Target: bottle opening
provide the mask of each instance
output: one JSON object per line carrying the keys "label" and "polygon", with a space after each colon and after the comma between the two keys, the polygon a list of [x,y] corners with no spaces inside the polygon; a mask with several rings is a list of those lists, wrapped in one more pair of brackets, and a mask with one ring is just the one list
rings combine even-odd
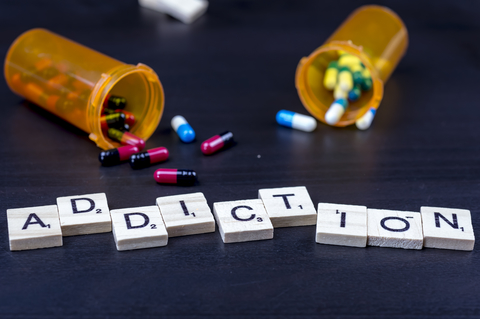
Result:
{"label": "bottle opening", "polygon": [[109,149],[118,147],[122,145],[107,137],[107,132],[103,131],[101,127],[100,120],[103,109],[103,104],[109,95],[117,96],[125,98],[127,102],[124,110],[132,113],[135,117],[135,123],[130,129],[131,133],[145,140],[151,136],[157,127],[163,112],[164,100],[164,96],[163,89],[157,76],[154,71],[147,66],[139,63],[137,66],[129,65],[123,65],[113,70],[107,74],[103,74],[101,79],[96,85],[92,92],[89,105],[89,122],[91,130],[90,138],[102,149]]}

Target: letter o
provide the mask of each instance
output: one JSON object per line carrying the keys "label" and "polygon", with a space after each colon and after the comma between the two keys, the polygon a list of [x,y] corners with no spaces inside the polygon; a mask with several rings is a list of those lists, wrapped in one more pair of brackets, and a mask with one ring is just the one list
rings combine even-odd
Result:
{"label": "letter o", "polygon": [[[403,232],[409,230],[410,226],[410,223],[405,219],[398,217],[386,217],[382,219],[380,223],[383,229],[393,232]],[[387,220],[397,220],[401,221],[405,223],[405,227],[401,229],[395,229],[387,227],[385,224]]]}

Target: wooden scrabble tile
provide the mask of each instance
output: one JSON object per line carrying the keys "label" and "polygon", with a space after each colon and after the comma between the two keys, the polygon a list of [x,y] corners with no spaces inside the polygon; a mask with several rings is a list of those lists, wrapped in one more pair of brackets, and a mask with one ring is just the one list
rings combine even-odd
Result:
{"label": "wooden scrabble tile", "polygon": [[316,211],[305,186],[300,186],[298,187],[291,187],[264,189],[259,189],[259,197],[263,202],[268,215],[274,227],[286,227],[310,225],[315,225],[317,217]]}
{"label": "wooden scrabble tile", "polygon": [[265,209],[262,200],[257,199],[245,200],[225,202],[220,202],[214,203],[214,213],[222,239],[226,243],[242,242],[260,240],[273,238],[273,226]]}
{"label": "wooden scrabble tile", "polygon": [[422,249],[423,245],[423,236],[421,215],[417,212],[386,210],[372,209],[368,208],[367,211],[368,236],[367,243],[370,246],[388,247],[410,249]]}
{"label": "wooden scrabble tile", "polygon": [[57,204],[63,236],[68,236],[97,233],[110,232],[111,230],[111,221],[107,199],[105,193],[98,193],[96,194],[81,195],[62,197],[57,198]]}
{"label": "wooden scrabble tile", "polygon": [[316,243],[346,246],[361,247],[366,247],[367,241],[367,207],[365,206],[348,205],[324,203],[318,203],[318,211],[316,235]]}
{"label": "wooden scrabble tile", "polygon": [[62,234],[58,216],[57,205],[50,205],[48,206],[31,207],[27,208],[11,209],[7,209],[7,218],[9,238],[10,250],[14,251],[19,250],[24,250],[62,246]]}
{"label": "wooden scrabble tile", "polygon": [[156,201],[166,226],[169,237],[181,236],[205,233],[214,232],[215,230],[215,222],[209,206],[203,193],[199,192],[197,193],[160,197]]}
{"label": "wooden scrabble tile", "polygon": [[458,250],[464,250],[469,251],[473,250],[475,241],[470,211],[462,209],[443,208],[435,207],[421,207],[421,212],[423,225],[424,243],[424,247]]}
{"label": "wooden scrabble tile", "polygon": [[110,212],[112,220],[112,228],[117,250],[121,251],[164,246],[167,245],[168,239],[167,231],[158,207],[156,206],[141,207],[111,210]]}

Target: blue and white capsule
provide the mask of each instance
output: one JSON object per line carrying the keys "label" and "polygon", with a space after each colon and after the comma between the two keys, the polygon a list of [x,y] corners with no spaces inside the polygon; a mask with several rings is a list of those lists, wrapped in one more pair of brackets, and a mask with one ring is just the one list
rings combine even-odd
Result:
{"label": "blue and white capsule", "polygon": [[376,113],[376,109],[372,107],[361,117],[361,118],[356,121],[356,125],[358,129],[363,130],[365,130],[369,128],[374,118]]}
{"label": "blue and white capsule", "polygon": [[193,129],[183,116],[178,115],[174,117],[173,117],[171,121],[171,124],[173,128],[178,135],[181,140],[185,143],[189,143],[193,141],[195,138],[195,132]]}
{"label": "blue and white capsule", "polygon": [[313,117],[285,110],[280,110],[276,115],[276,120],[278,124],[295,129],[300,130],[307,132],[314,131],[317,126],[317,121]]}
{"label": "blue and white capsule", "polygon": [[325,120],[328,124],[333,125],[334,125],[338,122],[345,112],[345,111],[348,106],[348,104],[347,100],[342,98],[343,99],[338,99],[333,102],[328,110],[325,115]]}

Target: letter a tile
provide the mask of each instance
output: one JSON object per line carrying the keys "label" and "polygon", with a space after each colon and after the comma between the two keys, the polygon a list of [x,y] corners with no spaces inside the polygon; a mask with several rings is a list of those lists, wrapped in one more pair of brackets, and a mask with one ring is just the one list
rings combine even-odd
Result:
{"label": "letter a tile", "polygon": [[220,202],[214,203],[214,214],[218,224],[220,234],[224,243],[229,243],[251,241],[269,239],[273,239],[273,226],[267,214],[264,206],[262,200],[258,199],[252,200],[245,200],[225,202]]}
{"label": "letter a tile", "polygon": [[470,211],[462,209],[443,208],[435,207],[421,207],[421,212],[423,224],[424,240],[424,246],[430,248],[435,248],[470,251],[473,250],[475,241]]}
{"label": "letter a tile", "polygon": [[345,205],[338,204],[318,203],[318,214],[316,236],[316,243],[346,246],[361,247],[366,247],[367,239],[367,206]]}
{"label": "letter a tile", "polygon": [[57,198],[57,204],[63,236],[69,236],[87,234],[110,232],[111,230],[111,221],[107,199],[105,193],[99,193],[95,194],[82,195],[62,197]]}
{"label": "letter a tile", "polygon": [[62,246],[62,234],[58,217],[57,205],[48,205],[50,206],[31,207],[27,208],[11,209],[7,209],[7,216],[10,250],[26,250]]}
{"label": "letter a tile", "polygon": [[274,227],[286,227],[310,225],[315,225],[317,217],[316,210],[305,186],[300,186],[298,187],[291,187],[264,189],[259,189],[259,197],[263,202],[266,210]]}
{"label": "letter a tile", "polygon": [[164,246],[167,245],[168,239],[167,231],[158,207],[156,206],[148,206],[144,207],[129,208],[110,211],[112,222],[114,239],[116,244],[117,250],[121,251]]}
{"label": "letter a tile", "polygon": [[417,212],[401,211],[388,210],[372,209],[368,208],[367,211],[368,236],[367,243],[370,246],[389,247],[393,248],[416,249],[422,249],[423,245],[423,236],[421,215]]}
{"label": "letter a tile", "polygon": [[215,231],[215,222],[209,206],[203,193],[199,192],[197,193],[160,197],[156,201],[166,226],[169,237],[173,237],[197,234],[213,232]]}

